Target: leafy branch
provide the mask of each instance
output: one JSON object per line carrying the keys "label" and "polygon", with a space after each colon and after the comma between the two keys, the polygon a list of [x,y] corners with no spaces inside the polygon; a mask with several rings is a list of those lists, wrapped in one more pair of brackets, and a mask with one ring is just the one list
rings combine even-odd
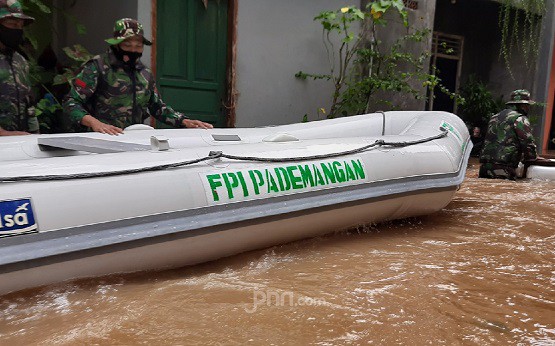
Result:
{"label": "leafy branch", "polygon": [[501,46],[499,56],[504,62],[510,74],[513,78],[511,62],[512,55],[516,50],[521,52],[526,66],[530,68],[531,62],[535,61],[539,54],[539,41],[542,17],[546,14],[547,8],[545,0],[501,0],[501,3],[498,20],[498,24],[501,31]]}
{"label": "leafy branch", "polygon": [[55,6],[55,2],[48,0],[21,0],[22,6],[25,12],[35,18],[35,23],[25,28],[25,35],[28,42],[23,48],[23,52],[29,61],[30,69],[30,78],[34,84],[33,88],[39,99],[35,107],[35,113],[39,119],[41,132],[64,131],[70,130],[63,125],[57,126],[53,123],[63,123],[62,114],[61,99],[67,91],[68,84],[85,61],[93,57],[82,45],[62,48],[69,61],[65,66],[61,66],[51,46],[54,35],[58,35],[53,17],[55,11],[65,17],[75,28],[79,34],[86,34],[86,28],[77,19],[62,8]]}
{"label": "leafy branch", "polygon": [[[326,49],[329,63],[329,74],[313,74],[300,71],[294,76],[301,79],[326,80],[332,81],[334,85],[330,111],[326,117],[331,118],[367,112],[377,103],[382,103],[393,109],[393,104],[386,99],[374,100],[373,96],[382,91],[389,91],[407,94],[416,99],[422,99],[421,88],[437,88],[454,98],[458,97],[442,86],[437,76],[427,73],[429,53],[423,52],[417,55],[408,52],[406,47],[413,43],[420,43],[430,35],[429,30],[422,30],[411,33],[408,32],[408,16],[402,0],[376,0],[369,3],[364,10],[354,7],[345,7],[335,11],[324,11],[313,19],[322,25],[322,40]],[[407,34],[401,37],[388,47],[378,37],[379,29],[385,28],[389,23],[383,16],[388,12],[397,12],[407,30]],[[359,24],[360,30],[355,31],[354,24]]]}

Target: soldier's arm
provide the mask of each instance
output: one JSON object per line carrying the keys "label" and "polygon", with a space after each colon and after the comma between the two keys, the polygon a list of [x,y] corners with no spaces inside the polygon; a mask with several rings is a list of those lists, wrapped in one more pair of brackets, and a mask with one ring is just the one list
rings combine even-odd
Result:
{"label": "soldier's arm", "polygon": [[64,111],[69,115],[71,120],[75,123],[81,124],[92,129],[93,131],[112,135],[117,135],[124,132],[122,129],[102,122],[89,113],[86,107],[86,103],[94,94],[98,86],[99,74],[98,65],[92,60],[83,66],[82,70],[70,83],[71,88],[69,93],[64,101]]}
{"label": "soldier's arm", "polygon": [[26,135],[30,135],[30,133],[22,131],[10,131],[6,130],[1,127],[0,128],[0,136],[11,136]]}
{"label": "soldier's arm", "polygon": [[171,126],[175,127],[198,128],[202,128],[206,129],[213,128],[211,124],[203,122],[199,120],[190,119],[186,116],[174,110],[163,102],[159,93],[156,86],[154,84],[148,106],[150,114],[159,120]]}
{"label": "soldier's arm", "polygon": [[156,86],[157,85],[153,85],[151,95],[148,104],[149,113],[158,120],[167,124],[174,127],[181,127],[182,121],[189,118],[174,110],[163,102]]}
{"label": "soldier's arm", "polygon": [[95,62],[91,60],[84,65],[81,71],[70,83],[70,90],[63,103],[64,110],[73,122],[81,124],[83,119],[86,115],[90,115],[85,105],[87,102],[94,94],[98,85],[98,79],[99,73],[98,68]]}
{"label": "soldier's arm", "polygon": [[97,119],[87,110],[86,103],[94,94],[98,85],[98,77],[100,73],[97,64],[92,60],[84,65],[81,71],[70,83],[71,88],[67,96],[64,101],[64,110],[69,116],[72,122],[83,125],[92,129],[93,131],[113,135],[121,134],[124,131],[118,127],[107,124]]}
{"label": "soldier's arm", "polygon": [[524,160],[534,160],[538,158],[536,146],[529,121],[527,117],[521,116],[516,119],[514,125],[517,136],[518,137],[520,146],[524,156]]}

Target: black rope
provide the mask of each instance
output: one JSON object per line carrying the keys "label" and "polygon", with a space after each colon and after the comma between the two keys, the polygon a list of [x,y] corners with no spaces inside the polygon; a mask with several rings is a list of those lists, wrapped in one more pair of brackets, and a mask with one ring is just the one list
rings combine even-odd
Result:
{"label": "black rope", "polygon": [[194,164],[209,160],[218,158],[217,156],[213,157],[209,155],[209,156],[198,159],[162,165],[158,165],[149,167],[144,167],[133,169],[106,172],[92,173],[67,174],[61,175],[26,176],[12,177],[4,177],[0,178],[0,183],[5,182],[28,181],[47,181],[79,179],[99,177],[105,177],[138,173],[163,170]]}
{"label": "black rope", "polygon": [[87,173],[56,175],[28,176],[8,177],[0,177],[0,183],[27,181],[53,181],[105,177],[163,170],[180,167],[194,164],[209,160],[224,158],[232,160],[275,163],[280,162],[292,162],[333,158],[346,155],[350,155],[362,152],[377,146],[381,146],[404,147],[423,143],[446,137],[448,132],[443,128],[439,128],[442,132],[437,135],[413,141],[395,142],[387,142],[381,139],[359,148],[335,153],[308,156],[281,158],[271,158],[229,155],[219,151],[211,151],[208,156],[198,159],[148,167],[115,171],[94,173]]}

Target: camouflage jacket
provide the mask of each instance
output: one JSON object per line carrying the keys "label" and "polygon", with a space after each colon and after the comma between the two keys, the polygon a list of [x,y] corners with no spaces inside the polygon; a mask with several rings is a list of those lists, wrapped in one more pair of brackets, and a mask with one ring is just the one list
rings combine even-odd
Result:
{"label": "camouflage jacket", "polygon": [[12,54],[0,52],[0,127],[9,131],[19,131],[38,132],[39,128],[37,119],[34,115],[34,109],[32,106],[33,98],[29,80],[29,67],[27,62],[23,56],[16,52]]}
{"label": "camouflage jacket", "polygon": [[110,50],[106,53],[95,57],[83,65],[81,71],[71,83],[71,89],[64,101],[64,110],[74,122],[80,124],[83,117],[88,114],[106,123],[122,128],[142,122],[151,115],[157,119],[173,127],[181,127],[182,121],[188,117],[175,111],[162,101],[155,84],[154,78],[150,70],[138,61],[135,69],[130,68],[116,58]]}
{"label": "camouflage jacket", "polygon": [[517,167],[520,161],[535,159],[537,156],[536,147],[528,118],[524,115],[514,110],[506,109],[505,110],[493,116],[488,125],[488,129],[484,140],[483,147],[480,157],[480,163],[492,163],[506,165],[512,167]]}

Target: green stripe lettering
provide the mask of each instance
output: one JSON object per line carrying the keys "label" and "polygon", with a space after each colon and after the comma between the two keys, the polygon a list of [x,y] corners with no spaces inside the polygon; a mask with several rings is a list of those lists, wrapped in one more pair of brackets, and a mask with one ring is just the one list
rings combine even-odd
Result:
{"label": "green stripe lettering", "polygon": [[333,169],[339,183],[342,183],[346,181],[346,176],[345,171],[341,168],[343,168],[341,163],[337,161],[334,161],[332,165],[333,165]]}
{"label": "green stripe lettering", "polygon": [[316,165],[314,164],[313,166],[314,174],[317,180],[316,182],[316,186],[318,185],[322,185],[320,186],[326,185],[326,183],[323,178],[322,174]]}
{"label": "green stripe lettering", "polygon": [[298,166],[288,166],[287,169],[288,176],[291,182],[292,188],[296,190],[301,189],[305,187],[306,186],[302,184],[302,178],[300,177],[295,175],[295,171],[298,170]]}
{"label": "green stripe lettering", "polygon": [[332,163],[322,163],[320,164],[323,170],[326,181],[327,184],[332,183],[336,183],[336,178],[334,174],[333,168],[331,164]]}
{"label": "green stripe lettering", "polygon": [[217,188],[222,186],[222,184],[220,180],[221,178],[220,174],[214,174],[210,175],[207,175],[206,178],[207,178],[212,192],[213,200],[215,201],[219,201],[219,196],[217,190]]}
{"label": "green stripe lettering", "polygon": [[314,187],[315,183],[313,175],[308,165],[304,165],[304,166],[299,165],[298,167],[300,172],[304,187],[307,187],[310,183],[310,187]]}
{"label": "green stripe lettering", "polygon": [[344,165],[346,173],[346,181],[355,180],[356,180],[355,174],[354,174],[353,170],[347,162],[344,162]]}
{"label": "green stripe lettering", "polygon": [[279,192],[278,186],[277,185],[276,180],[273,176],[270,170],[266,169],[266,179],[268,186],[268,193],[272,192],[271,191],[275,192]]}
{"label": "green stripe lettering", "polygon": [[249,194],[245,180],[243,176],[243,173],[239,171],[238,173],[237,171],[237,175],[242,188],[244,197],[248,197],[249,195]]}
{"label": "green stripe lettering", "polygon": [[263,174],[258,170],[250,170],[249,173],[250,178],[253,184],[254,191],[256,195],[260,195],[260,191],[259,188],[263,186],[264,184]]}
{"label": "green stripe lettering", "polygon": [[280,183],[280,189],[282,192],[285,191],[289,191],[291,188],[291,181],[290,181],[288,173],[286,169],[281,167],[279,167],[275,169],[277,175]]}
{"label": "green stripe lettering", "polygon": [[233,189],[239,186],[239,181],[236,174],[234,173],[224,173],[223,176],[224,181],[228,194],[229,199],[233,199],[234,198]]}
{"label": "green stripe lettering", "polygon": [[359,160],[351,160],[355,174],[357,179],[366,179],[364,169],[361,161]]}

